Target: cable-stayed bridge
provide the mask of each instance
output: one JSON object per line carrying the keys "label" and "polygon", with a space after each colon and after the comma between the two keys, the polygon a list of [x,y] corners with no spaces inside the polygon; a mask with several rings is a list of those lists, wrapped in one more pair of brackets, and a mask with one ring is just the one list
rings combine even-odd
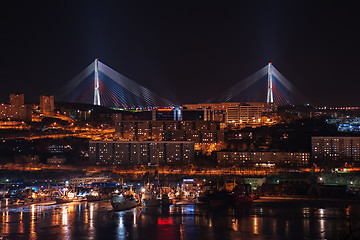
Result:
{"label": "cable-stayed bridge", "polygon": [[96,60],[92,63],[68,83],[56,94],[57,98],[65,102],[70,102],[91,104],[126,109],[150,109],[156,107],[170,107],[175,105],[150,90],[140,85],[112,69],[98,60],[97,58]]}
{"label": "cable-stayed bridge", "polygon": [[[91,104],[126,109],[149,109],[161,107],[174,107],[173,103],[159,96],[155,93],[131,80],[102,63],[97,59],[92,63],[62,88],[56,95],[57,99],[61,99],[61,101],[70,102]],[[233,86],[227,89],[220,94],[208,100],[207,102],[261,102],[274,103],[282,105],[298,103],[306,103],[305,99],[285,77],[270,63],[269,64]]]}
{"label": "cable-stayed bridge", "polygon": [[274,67],[272,63],[268,64],[256,72],[217,95],[208,100],[207,102],[260,102],[275,103],[280,105],[295,104],[302,104],[307,103],[305,97],[298,91],[296,89],[293,84],[289,81]]}

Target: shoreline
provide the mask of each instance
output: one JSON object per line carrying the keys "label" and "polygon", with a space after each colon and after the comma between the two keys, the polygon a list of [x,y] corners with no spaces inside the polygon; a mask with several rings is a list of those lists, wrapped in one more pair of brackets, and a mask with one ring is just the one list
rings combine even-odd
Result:
{"label": "shoreline", "polygon": [[308,203],[312,202],[317,203],[317,202],[340,203],[359,203],[360,205],[360,199],[349,199],[329,198],[318,198],[300,197],[260,197],[259,199],[253,200],[253,203],[262,203],[281,202],[299,202]]}

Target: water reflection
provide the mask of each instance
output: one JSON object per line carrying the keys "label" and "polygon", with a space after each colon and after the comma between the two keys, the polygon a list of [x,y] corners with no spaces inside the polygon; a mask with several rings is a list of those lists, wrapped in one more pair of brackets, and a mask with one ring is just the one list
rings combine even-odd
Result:
{"label": "water reflection", "polygon": [[118,221],[117,234],[117,238],[120,239],[125,239],[126,237],[126,231],[123,221],[124,212],[120,212],[116,213],[118,216]]}
{"label": "water reflection", "polygon": [[36,239],[35,220],[36,222],[36,207],[33,203],[33,205],[31,205],[31,211],[30,228],[30,239]]}
{"label": "water reflection", "polygon": [[258,218],[257,216],[256,216],[254,216],[253,219],[253,233],[255,234],[259,234]]}
{"label": "water reflection", "polygon": [[19,223],[19,225],[18,232],[22,234],[24,233],[24,227],[23,216],[23,212],[20,212]]}
{"label": "water reflection", "polygon": [[9,239],[142,239],[146,238],[159,239],[265,239],[273,238],[294,239],[314,238],[319,239],[332,238],[342,230],[346,232],[347,228],[339,229],[339,225],[347,227],[347,216],[355,225],[360,222],[358,206],[344,207],[330,207],[322,208],[307,206],[253,204],[233,209],[212,209],[205,206],[187,205],[178,206],[174,205],[162,208],[135,208],[127,211],[117,212],[113,211],[109,202],[85,203],[87,202],[56,205],[33,205],[8,209],[0,209],[0,238]]}

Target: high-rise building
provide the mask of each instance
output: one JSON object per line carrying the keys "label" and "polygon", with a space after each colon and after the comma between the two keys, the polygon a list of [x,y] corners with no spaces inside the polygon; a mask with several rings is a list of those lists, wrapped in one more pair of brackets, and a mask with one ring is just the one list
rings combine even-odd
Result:
{"label": "high-rise building", "polygon": [[315,160],[338,160],[341,158],[345,158],[350,161],[360,161],[360,137],[338,137],[330,136],[328,137],[312,137],[312,154]]}
{"label": "high-rise building", "polygon": [[184,141],[89,141],[89,158],[91,163],[98,164],[106,164],[115,165],[119,164],[130,165],[150,165],[165,164],[188,163],[193,160],[194,152],[194,142]]}
{"label": "high-rise building", "polygon": [[229,152],[221,151],[217,153],[217,160],[219,164],[224,165],[249,165],[264,166],[283,165],[302,166],[307,165],[310,158],[310,154],[305,152]]}
{"label": "high-rise building", "polygon": [[20,106],[24,105],[24,94],[10,94],[10,105],[16,106]]}
{"label": "high-rise building", "polygon": [[142,141],[150,139],[166,141],[193,141],[197,144],[224,143],[224,130],[220,130],[220,122],[198,121],[120,121],[115,124],[115,131],[118,137],[123,140]]}
{"label": "high-rise building", "polygon": [[10,94],[10,104],[1,104],[0,107],[0,119],[3,120],[27,121],[31,121],[32,119],[32,109],[30,105],[25,105],[24,102],[24,94]]}
{"label": "high-rise building", "polygon": [[263,106],[259,105],[247,104],[243,104],[239,105],[239,121],[240,123],[251,124],[259,124],[261,121]]}
{"label": "high-rise building", "polygon": [[43,116],[52,116],[54,112],[54,96],[52,95],[40,95],[40,111]]}

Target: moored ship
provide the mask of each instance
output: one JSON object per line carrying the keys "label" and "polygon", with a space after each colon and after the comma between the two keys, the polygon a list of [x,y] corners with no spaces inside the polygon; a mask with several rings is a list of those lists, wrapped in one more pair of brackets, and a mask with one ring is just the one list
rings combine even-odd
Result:
{"label": "moored ship", "polygon": [[146,191],[143,196],[142,199],[142,203],[143,203],[145,207],[157,207],[161,205],[161,199],[157,197],[154,193],[150,191]]}
{"label": "moored ship", "polygon": [[77,196],[75,192],[69,191],[66,189],[64,189],[64,193],[59,197],[56,197],[55,200],[57,204],[68,203],[72,202],[77,199]]}
{"label": "moored ship", "polygon": [[117,194],[117,195],[112,196],[110,201],[112,206],[115,211],[121,211],[130,209],[136,207],[138,204],[138,202],[136,198],[133,194]]}
{"label": "moored ship", "polygon": [[109,195],[107,194],[101,193],[101,192],[96,190],[92,190],[87,196],[86,194],[86,200],[90,202],[93,201],[99,201],[104,200],[109,198]]}
{"label": "moored ship", "polygon": [[254,196],[251,192],[251,185],[247,184],[241,184],[243,185],[238,185],[233,189],[232,194],[232,201],[233,205],[240,205],[244,203],[251,202],[254,200]]}

